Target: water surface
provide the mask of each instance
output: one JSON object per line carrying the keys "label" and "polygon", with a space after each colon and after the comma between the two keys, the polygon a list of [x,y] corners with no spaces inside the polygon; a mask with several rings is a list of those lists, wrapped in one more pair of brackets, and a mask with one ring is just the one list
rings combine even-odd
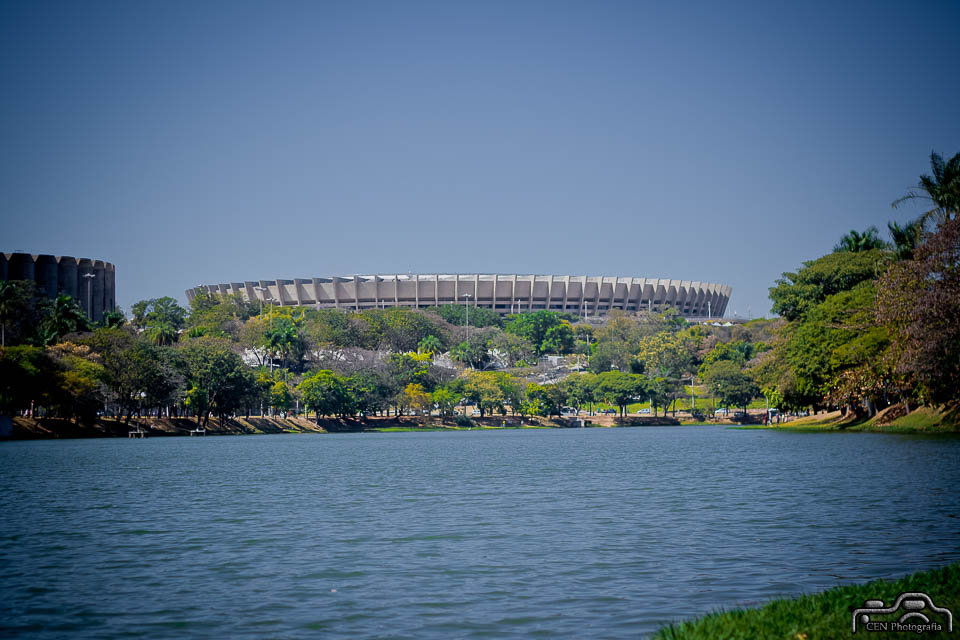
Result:
{"label": "water surface", "polygon": [[960,559],[960,498],[960,438],[877,434],[807,433],[732,430],[716,426],[615,429],[540,430],[7,442],[0,449],[0,631],[26,638],[90,637],[389,638],[583,637],[632,638],[650,633],[663,624],[713,610],[938,566]]}

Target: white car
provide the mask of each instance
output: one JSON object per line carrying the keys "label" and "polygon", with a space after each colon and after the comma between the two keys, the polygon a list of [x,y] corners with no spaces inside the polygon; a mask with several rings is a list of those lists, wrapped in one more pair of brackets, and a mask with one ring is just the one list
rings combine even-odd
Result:
{"label": "white car", "polygon": [[640,414],[649,414],[651,413],[651,409],[649,408],[641,408],[643,409],[639,409],[637,413]]}

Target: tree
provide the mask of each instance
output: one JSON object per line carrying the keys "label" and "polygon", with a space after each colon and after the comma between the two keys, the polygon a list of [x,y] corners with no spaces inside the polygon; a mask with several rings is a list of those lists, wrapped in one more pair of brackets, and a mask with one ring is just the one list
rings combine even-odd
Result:
{"label": "tree", "polygon": [[481,417],[497,409],[503,411],[505,398],[494,374],[490,372],[467,371],[463,378],[459,378],[457,387],[460,392],[479,409]]}
{"label": "tree", "polygon": [[[873,281],[864,281],[851,290],[833,295],[809,311],[802,321],[788,327],[785,332],[787,340],[774,356],[785,359],[791,370],[796,391],[815,405],[830,404],[844,404],[858,411],[861,405],[872,414],[872,400],[881,390],[883,354],[889,342],[886,330],[878,325],[875,316],[876,287]],[[845,374],[859,368],[860,389],[841,384]],[[874,384],[864,387],[866,373],[872,371]]]}
{"label": "tree", "polygon": [[880,281],[878,289],[878,317],[891,332],[894,346],[892,354],[895,370],[919,387],[921,398],[943,405],[952,414],[960,411],[960,320],[960,219],[954,217],[943,223],[917,250],[915,259],[902,261],[892,265]]}
{"label": "tree", "polygon": [[511,316],[506,324],[505,331],[526,339],[534,348],[535,354],[539,356],[545,351],[544,341],[549,330],[562,324],[559,314],[544,310],[531,313],[524,313]]}
{"label": "tree", "polygon": [[920,220],[915,220],[902,226],[895,222],[888,222],[888,229],[891,236],[894,253],[898,260],[907,260],[912,258],[917,247],[920,243],[923,230],[923,226]]}
{"label": "tree", "polygon": [[694,357],[695,345],[689,336],[678,333],[662,332],[657,334],[643,338],[639,341],[637,358],[642,364],[643,373],[650,376],[658,375],[673,378],[678,378],[692,367]]}
{"label": "tree", "polygon": [[624,417],[627,405],[633,402],[641,402],[646,398],[647,394],[646,386],[643,377],[639,375],[615,371],[609,371],[598,375],[598,384],[595,391],[608,402],[619,406],[621,419]]}
{"label": "tree", "polygon": [[492,351],[505,366],[517,366],[522,362],[529,362],[532,358],[534,350],[529,341],[514,334],[497,331],[490,339],[487,345],[490,351]]}
{"label": "tree", "polygon": [[393,308],[388,310],[370,309],[360,312],[359,319],[366,325],[363,329],[365,346],[370,348],[401,352],[415,351],[420,341],[430,334],[443,340],[445,330],[439,318],[406,308]]}
{"label": "tree", "polygon": [[345,415],[350,406],[348,390],[343,378],[328,370],[318,370],[306,376],[297,387],[308,410],[316,412],[317,425],[321,416],[330,415]]}
{"label": "tree", "polygon": [[490,361],[490,357],[487,342],[485,337],[481,335],[473,335],[469,339],[462,342],[455,346],[450,352],[450,357],[456,361],[474,368],[481,368]]}
{"label": "tree", "polygon": [[699,374],[701,378],[712,363],[723,360],[728,360],[733,362],[742,368],[748,361],[752,359],[755,353],[755,345],[751,343],[739,340],[728,342],[722,342],[717,344],[704,356],[703,361],[699,369]]}
{"label": "tree", "polygon": [[738,406],[746,410],[747,405],[761,392],[752,379],[745,373],[741,369],[736,363],[729,360],[720,360],[710,365],[704,376],[704,380],[713,393],[719,398],[723,406]]}
{"label": "tree", "polygon": [[259,301],[246,300],[241,294],[211,294],[202,291],[190,301],[190,312],[185,324],[192,333],[202,330],[207,335],[233,339],[237,339],[244,324],[248,319],[258,314],[261,305]]}
{"label": "tree", "polygon": [[611,341],[609,342],[600,342],[595,345],[589,360],[589,369],[595,373],[602,373],[612,369],[623,370],[628,368],[632,355],[627,343],[618,341]]}
{"label": "tree", "polygon": [[351,348],[364,346],[361,322],[352,313],[335,309],[323,309],[315,311],[308,312],[306,316],[308,334],[316,345],[326,348],[334,347]]}
{"label": "tree", "polygon": [[17,280],[1,280],[0,285],[0,346],[13,345],[31,342],[41,317],[37,304],[38,296],[35,283],[31,281]]}
{"label": "tree", "polygon": [[401,393],[400,405],[406,409],[414,411],[420,411],[429,410],[433,402],[431,394],[427,392],[421,384],[411,383],[406,386]]}
{"label": "tree", "polygon": [[597,398],[597,387],[599,383],[599,379],[596,374],[590,373],[581,373],[572,375],[563,380],[566,393],[566,403],[579,409],[585,405],[589,405],[595,402]]}
{"label": "tree", "polygon": [[443,346],[440,340],[435,336],[431,334],[423,338],[419,343],[417,349],[418,353],[425,354],[437,354],[441,353]]}
{"label": "tree", "polygon": [[553,384],[542,385],[534,383],[529,383],[526,387],[526,394],[527,407],[526,411],[535,415],[561,415],[563,404],[565,398],[564,390],[559,385]]}
{"label": "tree", "polygon": [[871,226],[862,233],[853,230],[841,237],[840,241],[834,248],[834,252],[850,252],[854,253],[878,249],[885,249],[890,246],[878,236],[879,232],[875,226]]}
{"label": "tree", "polygon": [[393,353],[388,356],[387,361],[389,375],[397,391],[401,390],[410,384],[420,384],[426,389],[431,390],[435,387],[436,381],[432,373],[430,354],[406,353]]}
{"label": "tree", "polygon": [[195,413],[199,422],[206,426],[210,413],[216,413],[223,420],[226,416],[243,407],[249,395],[255,392],[255,377],[238,355],[231,350],[230,343],[222,339],[205,337],[187,342],[181,349],[188,370],[186,398],[185,402]]}
{"label": "tree", "polygon": [[101,326],[109,328],[122,327],[126,322],[126,317],[120,308],[105,312],[103,315]]}
{"label": "tree", "polygon": [[570,324],[565,322],[547,330],[541,346],[542,351],[546,353],[563,354],[568,354],[572,352],[575,340],[574,333]]}
{"label": "tree", "polygon": [[270,389],[269,397],[271,406],[274,410],[279,412],[286,411],[293,407],[294,403],[293,391],[286,381],[281,380],[273,383]]}
{"label": "tree", "polygon": [[941,155],[931,151],[930,160],[932,175],[921,175],[917,186],[909,190],[907,194],[893,202],[894,209],[905,202],[919,199],[929,201],[934,206],[922,215],[919,220],[922,228],[928,228],[931,222],[938,226],[951,219],[956,219],[960,213],[960,152],[945,162]]}
{"label": "tree", "polygon": [[50,304],[44,304],[44,316],[37,329],[40,344],[51,345],[59,342],[62,337],[71,333],[90,330],[91,324],[87,316],[71,297],[66,295],[60,295]]}
{"label": "tree", "polygon": [[[170,297],[162,297],[137,302],[130,308],[133,315],[132,324],[139,330],[143,330],[154,324],[168,324],[178,330],[184,327],[187,311],[178,304],[176,300]],[[201,298],[197,298],[198,304]]]}
{"label": "tree", "polygon": [[359,369],[344,380],[351,408],[351,413],[360,413],[365,416],[368,412],[380,411],[388,407],[393,400],[396,392],[387,372],[381,368],[375,369]]}
{"label": "tree", "polygon": [[805,262],[803,268],[796,273],[785,272],[770,290],[769,296],[773,302],[772,311],[788,320],[798,320],[811,309],[831,295],[851,289],[861,282],[874,279],[884,271],[890,260],[890,256],[879,250],[875,249],[861,252],[835,252],[812,261]]}
{"label": "tree", "polygon": [[[486,327],[502,327],[502,319],[499,313],[495,311],[481,307],[470,306],[469,315],[469,325],[475,327],[481,328]],[[467,316],[467,305],[453,304],[448,304],[438,307],[431,307],[430,310],[435,311],[442,319],[451,324],[457,326],[462,326],[466,324]]]}
{"label": "tree", "polygon": [[0,347],[0,415],[11,415],[30,408],[32,404],[40,405],[50,397],[54,366],[45,350],[38,347],[27,345]]}
{"label": "tree", "polygon": [[271,353],[279,356],[281,363],[280,367],[288,367],[295,371],[302,370],[304,357],[306,350],[306,342],[302,331],[303,319],[302,314],[295,316],[291,313],[281,312],[269,321],[263,332],[263,346]]}
{"label": "tree", "polygon": [[457,403],[461,400],[461,396],[448,387],[439,387],[432,394],[432,400],[439,410],[441,417],[451,416]]}

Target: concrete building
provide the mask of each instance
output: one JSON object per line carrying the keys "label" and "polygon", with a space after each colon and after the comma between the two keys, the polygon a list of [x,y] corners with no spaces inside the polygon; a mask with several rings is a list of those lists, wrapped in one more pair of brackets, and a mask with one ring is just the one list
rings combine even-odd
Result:
{"label": "concrete building", "polygon": [[731,291],[730,286],[694,281],[607,276],[468,274],[379,274],[295,279],[262,280],[198,286],[185,292],[189,301],[201,292],[216,294],[238,294],[248,301],[262,300],[266,304],[355,310],[396,307],[422,308],[447,304],[465,304],[494,310],[503,314],[540,310],[566,311],[583,316],[602,316],[613,309],[634,312],[640,310],[660,311],[675,307],[684,318],[723,317]]}
{"label": "concrete building", "polygon": [[93,321],[101,321],[105,313],[115,309],[115,265],[100,260],[40,254],[14,253],[0,253],[0,280],[27,280],[35,282],[39,291],[52,300],[62,293],[71,296]]}

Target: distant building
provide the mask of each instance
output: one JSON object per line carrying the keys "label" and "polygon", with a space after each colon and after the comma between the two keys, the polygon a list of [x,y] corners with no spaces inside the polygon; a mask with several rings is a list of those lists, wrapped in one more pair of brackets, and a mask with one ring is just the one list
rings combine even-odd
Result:
{"label": "distant building", "polygon": [[115,265],[99,260],[40,254],[14,253],[0,253],[0,280],[27,280],[35,282],[40,292],[52,300],[62,293],[71,296],[93,321],[101,321],[105,313],[115,309]]}
{"label": "distant building", "polygon": [[302,279],[251,281],[199,286],[185,291],[189,301],[202,292],[217,294],[237,294],[250,301],[262,300],[266,304],[356,310],[397,307],[422,308],[447,304],[464,304],[493,310],[502,314],[540,310],[564,311],[584,316],[602,316],[615,309],[631,312],[642,310],[659,311],[674,307],[684,318],[721,318],[729,300],[731,286],[703,282],[629,277],[497,274],[383,274],[374,275],[337,276]]}

